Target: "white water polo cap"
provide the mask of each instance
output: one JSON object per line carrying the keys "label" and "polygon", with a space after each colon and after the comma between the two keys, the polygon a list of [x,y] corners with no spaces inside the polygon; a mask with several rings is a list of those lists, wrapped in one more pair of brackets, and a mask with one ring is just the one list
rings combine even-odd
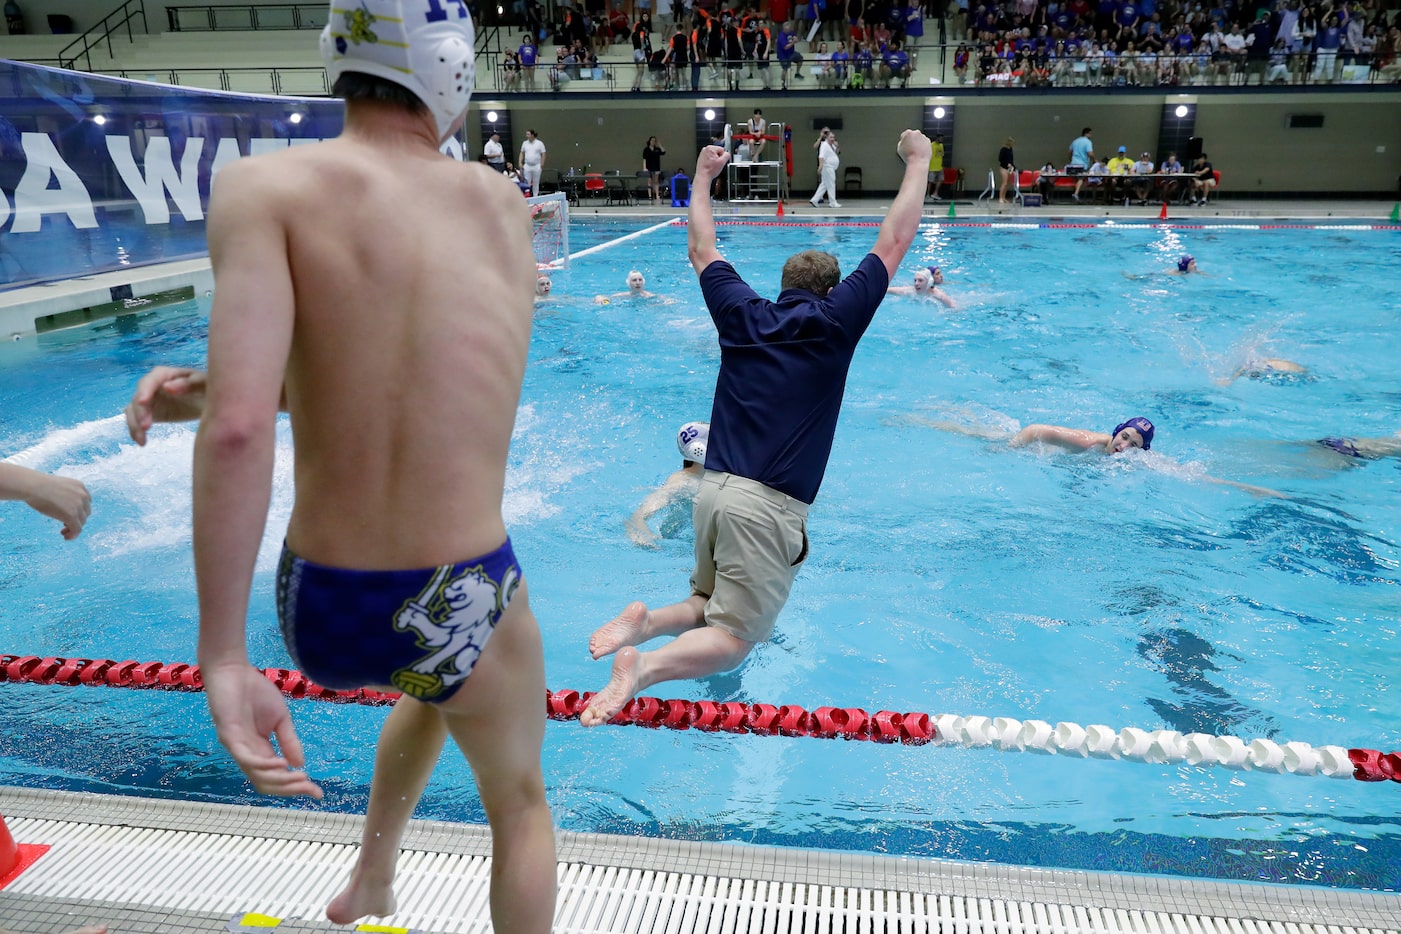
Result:
{"label": "white water polo cap", "polygon": [[679,429],[677,437],[677,447],[683,459],[704,465],[706,457],[709,427],[709,423],[697,422],[688,422]]}
{"label": "white water polo cap", "polygon": [[474,31],[465,0],[332,0],[330,15],[320,39],[321,52],[332,87],[343,72],[354,71],[381,78],[407,88],[429,108],[438,128],[440,141],[447,137],[454,122],[466,111],[474,85]]}

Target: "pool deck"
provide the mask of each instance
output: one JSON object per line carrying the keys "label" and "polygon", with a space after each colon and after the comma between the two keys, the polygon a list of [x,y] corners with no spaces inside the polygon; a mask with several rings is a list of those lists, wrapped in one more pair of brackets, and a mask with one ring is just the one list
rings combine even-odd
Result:
{"label": "pool deck", "polygon": [[[133,299],[131,311],[143,310],[139,298],[178,288],[193,288],[195,296],[207,295],[213,288],[213,278],[207,258],[124,269],[57,282],[0,291],[0,336],[20,340],[35,334],[35,319],[100,306],[127,297]],[[1389,220],[1396,201],[1360,200],[1225,200],[1202,207],[1170,206],[1168,224],[1371,224],[1401,229]],[[1161,205],[1056,204],[1044,207],[998,206],[965,191],[951,201],[925,202],[925,221],[977,225],[1077,224],[1110,222],[1136,224],[1160,222]],[[784,222],[797,223],[880,218],[889,208],[892,198],[844,197],[840,208],[812,208],[803,192],[784,204]],[[661,205],[608,206],[588,202],[571,208],[571,215],[582,220],[597,217],[684,218],[687,209]],[[716,201],[714,214],[719,221],[739,219],[778,219],[776,202]]]}
{"label": "pool deck", "polygon": [[[593,932],[940,932],[960,934],[1401,934],[1401,895],[1310,887],[1209,881],[816,851],[561,832],[557,836],[559,890],[554,932]],[[0,925],[27,934],[49,934],[103,921],[119,932],[345,931],[323,919],[321,911],[346,880],[363,822],[358,816],[0,787],[0,810],[20,845],[48,844],[51,848],[0,892]],[[490,931],[486,899],[491,843],[484,827],[414,820],[404,840],[396,886],[401,911],[364,929],[456,932]]]}

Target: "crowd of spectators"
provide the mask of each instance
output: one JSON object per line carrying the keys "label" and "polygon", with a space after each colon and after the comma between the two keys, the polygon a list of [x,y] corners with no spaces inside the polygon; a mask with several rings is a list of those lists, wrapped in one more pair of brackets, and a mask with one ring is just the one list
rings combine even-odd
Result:
{"label": "crowd of spectators", "polygon": [[[630,45],[636,72],[632,90],[683,90],[791,87],[790,82],[812,80],[812,87],[831,89],[905,86],[918,68],[918,54],[937,55],[941,44],[951,53],[953,78],[962,84],[1018,86],[1156,86],[1234,84],[1327,83],[1340,80],[1401,81],[1401,24],[1385,0],[896,0],[769,0],[724,4],[724,0],[683,0],[654,7],[652,0],[565,0],[552,6],[548,23],[538,0],[515,0],[511,9],[526,26],[520,48],[508,54],[502,66],[502,89],[537,89],[536,66],[544,69],[554,90],[570,80],[600,76],[599,58],[613,44]],[[537,62],[538,43],[549,41],[559,47],[554,62]]]}
{"label": "crowd of spectators", "polygon": [[1180,0],[1015,0],[1009,4],[979,3],[954,15],[953,34],[961,40],[954,54],[954,71],[961,83],[1033,86],[1147,86],[1291,83],[1329,83],[1341,79],[1349,65],[1351,80],[1401,81],[1401,66],[1397,60],[1401,31],[1394,23],[1395,12],[1378,0],[1207,0],[1203,2]]}

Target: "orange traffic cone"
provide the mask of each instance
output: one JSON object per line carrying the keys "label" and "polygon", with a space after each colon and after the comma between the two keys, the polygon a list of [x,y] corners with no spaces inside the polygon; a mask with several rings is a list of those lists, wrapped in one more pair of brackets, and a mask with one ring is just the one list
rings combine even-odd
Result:
{"label": "orange traffic cone", "polygon": [[1159,219],[1164,221],[1168,219],[1168,206],[1166,201],[1163,201],[1161,209]]}
{"label": "orange traffic cone", "polygon": [[0,878],[6,877],[19,861],[18,847],[4,822],[3,816],[0,814]]}
{"label": "orange traffic cone", "polygon": [[0,816],[0,889],[2,889],[50,848],[45,844],[17,844],[6,825],[2,816]]}
{"label": "orange traffic cone", "polygon": [[780,199],[777,204],[776,216],[782,217],[785,215],[783,201]]}

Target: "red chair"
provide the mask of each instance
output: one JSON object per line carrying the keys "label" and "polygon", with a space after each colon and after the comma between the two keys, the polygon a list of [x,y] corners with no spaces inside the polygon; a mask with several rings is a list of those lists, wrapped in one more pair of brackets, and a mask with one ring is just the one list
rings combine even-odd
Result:
{"label": "red chair", "polygon": [[584,180],[583,197],[589,197],[606,198],[606,191],[607,185],[604,176],[600,174],[586,174]]}
{"label": "red chair", "polygon": [[962,191],[964,174],[962,169],[956,168],[946,168],[944,169],[943,184],[952,191]]}

